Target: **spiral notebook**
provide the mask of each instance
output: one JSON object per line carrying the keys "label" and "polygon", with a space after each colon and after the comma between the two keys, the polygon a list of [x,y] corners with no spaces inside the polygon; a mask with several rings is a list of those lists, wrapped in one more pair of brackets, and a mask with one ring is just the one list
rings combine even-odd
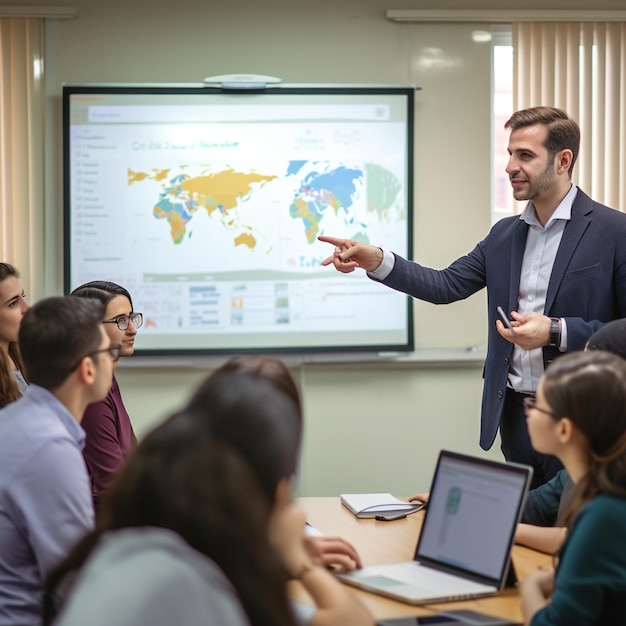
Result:
{"label": "spiral notebook", "polygon": [[440,453],[430,492],[430,496],[413,561],[372,566],[337,575],[345,583],[411,604],[423,604],[466,599],[495,594],[506,586],[510,563],[510,554],[516,526],[520,517],[525,497],[532,474],[532,467],[483,459],[443,450]]}

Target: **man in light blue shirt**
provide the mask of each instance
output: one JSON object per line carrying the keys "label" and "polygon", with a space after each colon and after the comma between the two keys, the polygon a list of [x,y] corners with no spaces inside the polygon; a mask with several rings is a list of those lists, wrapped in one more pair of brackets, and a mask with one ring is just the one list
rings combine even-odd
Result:
{"label": "man in light blue shirt", "polygon": [[119,354],[120,345],[111,345],[102,325],[103,309],[99,302],[71,297],[55,297],[40,301],[23,316],[18,341],[30,386],[23,397],[0,411],[0,626],[28,626],[42,624],[43,582],[50,570],[63,559],[74,544],[93,527],[94,519],[89,479],[81,452],[85,435],[79,424],[86,406],[105,397],[112,383],[113,365]]}

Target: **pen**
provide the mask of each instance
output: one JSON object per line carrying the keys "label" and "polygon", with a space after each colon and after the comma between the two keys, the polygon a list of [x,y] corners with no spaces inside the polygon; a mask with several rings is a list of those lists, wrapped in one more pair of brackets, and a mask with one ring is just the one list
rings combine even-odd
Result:
{"label": "pen", "polygon": [[407,518],[407,514],[397,514],[395,515],[391,515],[387,516],[381,515],[377,515],[375,516],[375,520],[380,521],[390,521]]}

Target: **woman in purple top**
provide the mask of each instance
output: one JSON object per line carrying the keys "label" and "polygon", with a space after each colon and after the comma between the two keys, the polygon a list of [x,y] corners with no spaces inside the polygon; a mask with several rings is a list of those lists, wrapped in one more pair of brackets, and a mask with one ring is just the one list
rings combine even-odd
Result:
{"label": "woman in purple top", "polygon": [[[87,434],[83,453],[90,476],[94,503],[97,508],[102,494],[124,462],[127,455],[136,444],[136,439],[128,413],[124,405],[117,381],[114,375],[112,386],[106,398],[87,407],[81,425]],[[143,315],[133,311],[132,299],[128,291],[115,283],[104,281],[93,281],[76,288],[71,294],[73,296],[97,299],[105,305],[104,325],[112,343],[122,345],[120,356],[125,357],[133,354],[135,337],[138,329],[143,323]]]}

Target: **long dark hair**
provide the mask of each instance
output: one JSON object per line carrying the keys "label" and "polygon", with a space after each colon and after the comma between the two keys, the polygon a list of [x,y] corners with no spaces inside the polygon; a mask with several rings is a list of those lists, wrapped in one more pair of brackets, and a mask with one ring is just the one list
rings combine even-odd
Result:
{"label": "long dark hair", "polygon": [[[6,353],[0,345],[0,408],[16,400],[21,397],[21,393],[12,373],[12,367],[10,367],[10,361],[12,361],[16,369],[20,371],[25,377],[24,366],[17,342],[10,342]],[[0,262],[0,283],[10,277],[19,278],[20,274],[14,266],[8,263]]]}
{"label": "long dark hair", "polygon": [[[301,415],[290,397],[278,389],[275,383],[254,373],[221,370],[217,370],[200,385],[189,401],[186,410],[195,415],[205,428],[209,428],[213,437],[228,444],[240,452],[245,459],[254,469],[255,474],[269,501],[273,501],[276,487],[280,480],[296,473],[301,435]],[[255,407],[253,396],[260,403]]]}
{"label": "long dark hair", "polygon": [[577,484],[565,515],[565,523],[569,526],[582,506],[601,492],[626,497],[626,361],[610,352],[596,350],[571,353],[556,360],[547,368],[542,381],[542,393],[555,416],[569,418],[586,439],[589,470]]}
{"label": "long dark hair", "polygon": [[301,423],[303,412],[300,393],[294,379],[285,363],[278,358],[270,355],[252,355],[242,354],[231,357],[214,372],[216,376],[222,373],[239,374],[249,374],[268,381],[292,400],[297,408]]}
{"label": "long dark hair", "polygon": [[51,623],[55,613],[53,602],[55,591],[68,575],[82,566],[104,532],[130,527],[156,526],[176,531],[190,546],[214,560],[232,583],[252,624],[296,626],[286,591],[287,573],[268,539],[268,524],[278,482],[295,470],[300,435],[299,418],[292,401],[268,382],[250,374],[221,373],[207,378],[186,408],[172,416],[146,436],[132,453],[104,497],[95,530],[87,535],[47,580],[44,602],[45,624]]}

